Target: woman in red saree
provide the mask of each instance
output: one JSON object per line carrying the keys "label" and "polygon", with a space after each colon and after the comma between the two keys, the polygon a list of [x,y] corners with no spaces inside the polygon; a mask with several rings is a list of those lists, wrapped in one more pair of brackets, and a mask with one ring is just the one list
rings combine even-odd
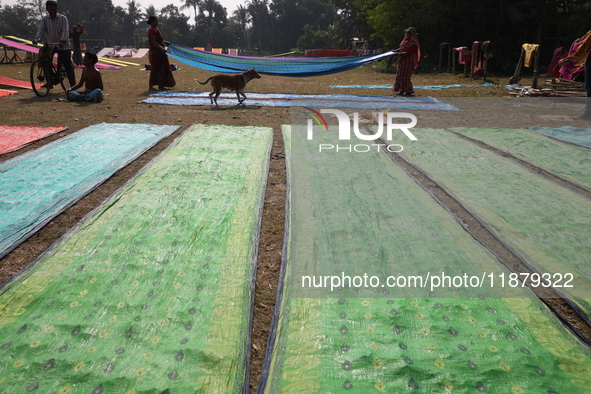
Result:
{"label": "woman in red saree", "polygon": [[400,95],[414,96],[414,91],[411,79],[413,72],[418,66],[420,59],[420,46],[416,31],[412,26],[405,30],[405,36],[399,47],[395,52],[402,52],[398,60],[398,67],[393,91]]}
{"label": "woman in red saree", "polygon": [[169,43],[164,41],[162,35],[157,27],[158,25],[158,18],[154,16],[150,16],[147,22],[151,27],[148,32],[149,52],[149,60],[151,67],[150,71],[149,88],[154,89],[153,85],[158,85],[158,90],[163,90],[167,87],[174,87],[176,83],[173,75],[170,66],[165,45]]}

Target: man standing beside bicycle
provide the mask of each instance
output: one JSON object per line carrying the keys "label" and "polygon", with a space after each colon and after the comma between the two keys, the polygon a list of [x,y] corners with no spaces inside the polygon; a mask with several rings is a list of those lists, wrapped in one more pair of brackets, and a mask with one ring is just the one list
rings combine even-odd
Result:
{"label": "man standing beside bicycle", "polygon": [[[69,37],[69,23],[66,16],[57,12],[58,8],[57,1],[53,0],[47,0],[46,5],[47,15],[42,18],[37,33],[33,42],[36,45],[45,34],[47,40],[53,52],[57,52],[60,63],[64,66],[71,87],[76,84],[75,74],[71,58],[71,51]],[[46,69],[46,76],[54,76],[50,64]],[[48,88],[51,88],[55,83],[51,77],[47,81]]]}

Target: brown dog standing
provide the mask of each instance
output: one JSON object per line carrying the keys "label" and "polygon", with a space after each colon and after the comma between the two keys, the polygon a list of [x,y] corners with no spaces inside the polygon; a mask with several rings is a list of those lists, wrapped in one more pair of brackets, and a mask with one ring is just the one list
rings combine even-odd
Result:
{"label": "brown dog standing", "polygon": [[[218,106],[217,101],[222,89],[225,88],[236,92],[239,103],[242,103],[246,98],[244,90],[248,82],[253,79],[261,79],[260,75],[253,69],[241,73],[232,75],[226,74],[220,74],[210,77],[204,82],[195,81],[200,84],[205,86],[210,80],[213,91],[209,95],[212,104]],[[240,96],[243,96],[242,100]]]}

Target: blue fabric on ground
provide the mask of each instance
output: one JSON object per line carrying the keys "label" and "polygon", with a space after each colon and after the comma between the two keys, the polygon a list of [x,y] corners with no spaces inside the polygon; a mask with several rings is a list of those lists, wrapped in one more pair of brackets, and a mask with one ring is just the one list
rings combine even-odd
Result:
{"label": "blue fabric on ground", "polygon": [[[450,85],[434,85],[416,86],[412,86],[416,89],[434,90],[438,90],[450,88],[467,87],[492,87],[499,86],[491,83],[484,83],[486,84],[478,85],[452,84]],[[331,88],[348,88],[371,89],[392,89],[392,84],[387,85],[330,85]]]}
{"label": "blue fabric on ground", "polygon": [[[258,106],[288,107],[294,105],[300,106],[372,109],[434,110],[459,111],[457,107],[430,97],[369,96],[341,95],[307,95],[261,94],[250,93],[241,105]],[[208,93],[180,92],[165,92],[153,95],[140,103],[194,106],[207,106],[212,105]],[[238,102],[234,93],[222,93],[217,101],[220,106],[237,106]]]}
{"label": "blue fabric on ground", "polygon": [[[381,101],[406,103],[413,102],[436,103],[440,103],[440,101],[432,97],[427,96],[421,97],[385,96],[361,95],[338,94],[322,95],[281,94],[273,93],[247,93],[248,99],[269,100],[307,100],[311,99],[343,101]],[[193,92],[187,91],[183,92],[167,91],[162,91],[150,95],[149,97],[186,98],[209,98],[209,92]],[[236,93],[221,93],[219,98],[236,98]]]}
{"label": "blue fabric on ground", "polygon": [[575,127],[567,126],[558,128],[540,127],[531,127],[530,129],[540,134],[581,146],[587,147],[591,148],[591,128],[584,129]]}
{"label": "blue fabric on ground", "polygon": [[158,142],[177,130],[179,126],[162,126],[146,124],[111,124],[101,123],[84,129],[7,161],[0,163],[0,257],[6,254],[54,217],[81,198]]}

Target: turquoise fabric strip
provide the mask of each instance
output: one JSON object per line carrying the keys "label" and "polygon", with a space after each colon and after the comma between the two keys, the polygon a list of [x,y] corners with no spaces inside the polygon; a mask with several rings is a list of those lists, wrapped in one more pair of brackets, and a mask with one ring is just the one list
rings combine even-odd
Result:
{"label": "turquoise fabric strip", "polygon": [[586,147],[591,148],[591,129],[589,128],[585,129],[568,126],[558,128],[538,127],[531,127],[531,131],[532,130],[543,135],[547,136],[563,141]]}
{"label": "turquoise fabric strip", "polygon": [[0,257],[6,254],[50,220],[96,187],[158,142],[178,129],[178,126],[162,126],[147,124],[111,124],[103,123],[91,126],[37,149],[0,164]]}
{"label": "turquoise fabric strip", "polygon": [[[509,88],[506,86],[502,86],[489,83],[484,84],[478,85],[455,84],[445,85],[436,85],[418,86],[414,86],[413,85],[414,89],[437,90],[452,88],[467,87],[493,87],[497,86],[500,87]],[[353,88],[360,89],[392,89],[392,83],[387,85],[330,85],[331,88],[345,88],[349,89]]]}

